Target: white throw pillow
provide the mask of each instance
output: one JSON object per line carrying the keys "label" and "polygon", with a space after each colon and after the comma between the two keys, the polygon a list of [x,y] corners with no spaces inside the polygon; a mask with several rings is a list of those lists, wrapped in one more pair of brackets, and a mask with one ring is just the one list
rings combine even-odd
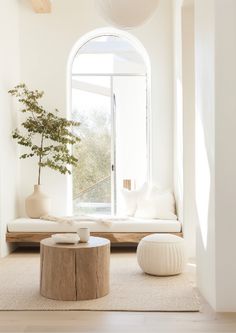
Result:
{"label": "white throw pillow", "polygon": [[152,198],[156,198],[156,196],[166,193],[171,193],[172,195],[172,191],[169,189],[164,189],[155,185],[150,185],[147,192],[147,197]]}
{"label": "white throw pillow", "polygon": [[135,213],[135,217],[139,218],[160,219],[166,219],[175,220],[178,218],[175,214],[175,201],[173,193],[169,191],[163,192],[165,193],[159,193],[158,191],[152,191],[152,190],[148,192],[148,196],[140,198],[139,198],[136,211]]}
{"label": "white throw pillow", "polygon": [[139,189],[137,190],[132,190],[122,189],[121,193],[122,193],[123,200],[122,209],[122,214],[129,216],[134,216],[135,213],[137,208],[138,200],[145,196],[146,192],[148,187],[146,183]]}

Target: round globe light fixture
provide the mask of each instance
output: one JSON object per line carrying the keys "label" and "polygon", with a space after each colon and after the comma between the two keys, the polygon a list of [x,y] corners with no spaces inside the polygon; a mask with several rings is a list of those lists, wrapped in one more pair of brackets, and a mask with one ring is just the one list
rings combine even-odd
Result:
{"label": "round globe light fixture", "polygon": [[95,0],[96,5],[103,18],[114,25],[120,28],[126,29],[130,29],[141,25],[147,21],[152,15],[158,6],[159,0]]}

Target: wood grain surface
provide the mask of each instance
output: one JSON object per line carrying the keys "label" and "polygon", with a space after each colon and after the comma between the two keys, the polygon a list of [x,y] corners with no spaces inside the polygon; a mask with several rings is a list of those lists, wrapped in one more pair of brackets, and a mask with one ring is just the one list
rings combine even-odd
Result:
{"label": "wood grain surface", "polygon": [[[138,244],[141,239],[146,236],[153,234],[158,232],[132,232],[134,233],[126,232],[113,232],[115,233],[107,232],[91,232],[91,235],[95,237],[102,237],[107,239],[111,241],[112,244],[120,243],[137,244]],[[9,243],[38,243],[42,240],[46,238],[51,237],[52,234],[59,233],[57,232],[33,232],[35,233],[29,232],[8,232],[6,235],[6,241]],[[180,237],[184,237],[183,236],[182,232],[168,232],[168,234],[171,234],[176,235]]]}
{"label": "wood grain surface", "polygon": [[40,244],[40,291],[41,295],[52,299],[68,301],[85,300],[98,298],[104,296],[109,293],[109,276],[110,254],[110,241],[106,239],[97,237],[90,237],[89,243],[79,243],[74,245],[64,244],[57,244],[50,238],[42,240]]}

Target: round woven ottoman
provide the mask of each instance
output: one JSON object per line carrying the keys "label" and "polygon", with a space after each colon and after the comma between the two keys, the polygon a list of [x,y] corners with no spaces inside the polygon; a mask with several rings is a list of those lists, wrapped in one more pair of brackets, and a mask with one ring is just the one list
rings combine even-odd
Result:
{"label": "round woven ottoman", "polygon": [[186,259],[184,239],[180,237],[170,234],[153,234],[143,238],[140,242],[137,249],[137,258],[139,265],[144,272],[152,275],[163,276],[167,276],[180,274],[183,270],[186,263]]}

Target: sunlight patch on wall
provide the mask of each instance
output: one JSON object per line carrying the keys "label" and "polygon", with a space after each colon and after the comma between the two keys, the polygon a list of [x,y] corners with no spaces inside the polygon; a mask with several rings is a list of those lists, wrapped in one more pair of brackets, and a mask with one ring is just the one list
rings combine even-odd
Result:
{"label": "sunlight patch on wall", "polygon": [[[178,206],[179,207],[181,203],[181,207],[182,206],[183,198],[183,92],[182,83],[180,78],[179,77],[177,81],[176,94],[176,100],[177,104],[176,115],[176,165],[176,190],[178,194],[178,198],[180,199]],[[182,209],[178,209],[178,216],[180,220],[181,222],[183,218],[182,213]]]}
{"label": "sunlight patch on wall", "polygon": [[208,158],[205,141],[205,135],[203,126],[201,118],[198,109],[196,115],[196,135],[195,152],[196,174],[196,202],[197,210],[199,221],[199,225],[201,233],[202,240],[205,250],[207,246],[208,228],[209,201],[210,195],[210,187],[211,183],[210,178],[210,170]]}

